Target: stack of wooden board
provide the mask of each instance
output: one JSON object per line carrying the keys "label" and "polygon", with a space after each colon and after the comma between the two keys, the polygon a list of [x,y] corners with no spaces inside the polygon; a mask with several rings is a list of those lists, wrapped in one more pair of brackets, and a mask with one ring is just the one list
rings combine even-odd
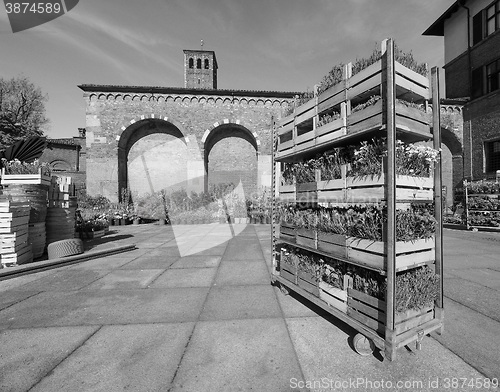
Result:
{"label": "stack of wooden board", "polygon": [[32,248],[28,240],[28,226],[30,214],[30,207],[21,202],[13,202],[7,199],[0,199],[0,258],[2,267],[8,267],[31,262],[33,258]]}
{"label": "stack of wooden board", "polygon": [[71,177],[57,176],[59,177],[52,177],[52,181],[49,190],[49,204],[47,212],[46,225],[46,244],[66,239],[74,238],[75,228],[75,216],[77,204],[75,193],[75,185],[72,184]]}

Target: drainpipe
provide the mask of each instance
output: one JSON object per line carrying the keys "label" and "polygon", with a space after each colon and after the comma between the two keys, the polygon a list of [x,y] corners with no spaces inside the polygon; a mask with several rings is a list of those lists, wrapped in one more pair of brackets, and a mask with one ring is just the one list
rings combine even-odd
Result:
{"label": "drainpipe", "polygon": [[[467,52],[468,62],[469,94],[469,99],[472,99],[472,66],[471,55],[470,22],[470,8],[465,6],[466,0],[458,0],[458,5],[463,8],[467,11]],[[472,126],[470,118],[468,122],[469,134],[469,138],[470,160],[470,179],[472,180],[473,173],[472,154]]]}

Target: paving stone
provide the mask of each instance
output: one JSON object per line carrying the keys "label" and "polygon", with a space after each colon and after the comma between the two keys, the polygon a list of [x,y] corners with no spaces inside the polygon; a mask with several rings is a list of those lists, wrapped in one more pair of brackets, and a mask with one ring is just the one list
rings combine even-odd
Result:
{"label": "paving stone", "polygon": [[[100,327],[94,326],[77,326],[79,327],[31,328],[0,332],[0,391],[10,392],[27,391],[91,336]],[[68,379],[74,378],[75,374],[67,374]],[[66,389],[58,389],[62,392]]]}
{"label": "paving stone", "polygon": [[163,289],[95,290],[89,290],[66,292],[45,292],[0,311],[0,329],[52,326],[91,325],[98,324],[120,324],[193,321],[197,319],[207,296],[208,288],[165,288]]}
{"label": "paving stone", "polygon": [[205,322],[198,323],[196,327],[173,383],[171,391],[290,391],[290,379],[294,377],[301,377],[301,371],[299,366],[284,323],[282,319],[255,319],[253,320],[240,320]]}
{"label": "paving stone", "polygon": [[221,256],[185,256],[187,257],[182,257],[172,264],[171,268],[208,268],[217,267],[221,260]]}
{"label": "paving stone", "polygon": [[89,269],[65,269],[67,270],[60,271],[54,270],[52,274],[43,277],[18,287],[17,290],[40,291],[68,291],[77,290],[88,285],[107,274],[111,271],[107,270]]}
{"label": "paving stone", "polygon": [[270,285],[270,276],[266,265],[261,261],[256,261],[240,260],[238,261],[222,261],[219,267],[218,273],[215,282],[215,284],[219,286],[226,285],[246,285],[261,284]]}
{"label": "paving stone", "polygon": [[195,323],[180,323],[144,325],[104,326],[82,346],[58,366],[31,391],[98,391],[107,392],[128,390],[133,391],[167,391],[176,371],[177,367]]}
{"label": "paving stone", "polygon": [[271,286],[263,285],[255,285],[251,286],[222,286],[212,287],[200,318],[202,320],[216,320],[239,319],[245,319],[271,317],[281,317],[281,312],[276,297]]}
{"label": "paving stone", "polygon": [[163,272],[149,287],[153,288],[170,287],[210,287],[213,283],[217,268],[172,268]]}
{"label": "paving stone", "polygon": [[128,289],[145,288],[157,277],[165,270],[161,269],[146,269],[144,270],[115,270],[82,289],[86,290],[115,289]]}

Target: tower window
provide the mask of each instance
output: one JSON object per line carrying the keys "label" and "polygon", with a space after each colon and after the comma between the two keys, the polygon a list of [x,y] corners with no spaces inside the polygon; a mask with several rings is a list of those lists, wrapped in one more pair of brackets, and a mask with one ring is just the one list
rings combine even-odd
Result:
{"label": "tower window", "polygon": [[189,68],[193,68],[194,66],[194,62],[193,58],[189,58]]}
{"label": "tower window", "polygon": [[200,69],[201,69],[201,63],[202,63],[201,59],[197,59],[197,68]]}
{"label": "tower window", "polygon": [[205,69],[209,69],[209,61],[210,60],[206,59],[204,61],[204,67]]}

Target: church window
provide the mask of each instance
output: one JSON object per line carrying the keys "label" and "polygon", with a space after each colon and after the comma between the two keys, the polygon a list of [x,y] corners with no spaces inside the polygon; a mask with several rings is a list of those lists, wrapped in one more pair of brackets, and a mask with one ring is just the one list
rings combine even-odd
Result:
{"label": "church window", "polygon": [[209,69],[209,61],[210,60],[206,59],[204,61],[204,67],[205,69]]}
{"label": "church window", "polygon": [[194,66],[194,62],[193,58],[189,58],[189,68],[193,68]]}
{"label": "church window", "polygon": [[197,59],[197,69],[201,69],[201,59]]}

